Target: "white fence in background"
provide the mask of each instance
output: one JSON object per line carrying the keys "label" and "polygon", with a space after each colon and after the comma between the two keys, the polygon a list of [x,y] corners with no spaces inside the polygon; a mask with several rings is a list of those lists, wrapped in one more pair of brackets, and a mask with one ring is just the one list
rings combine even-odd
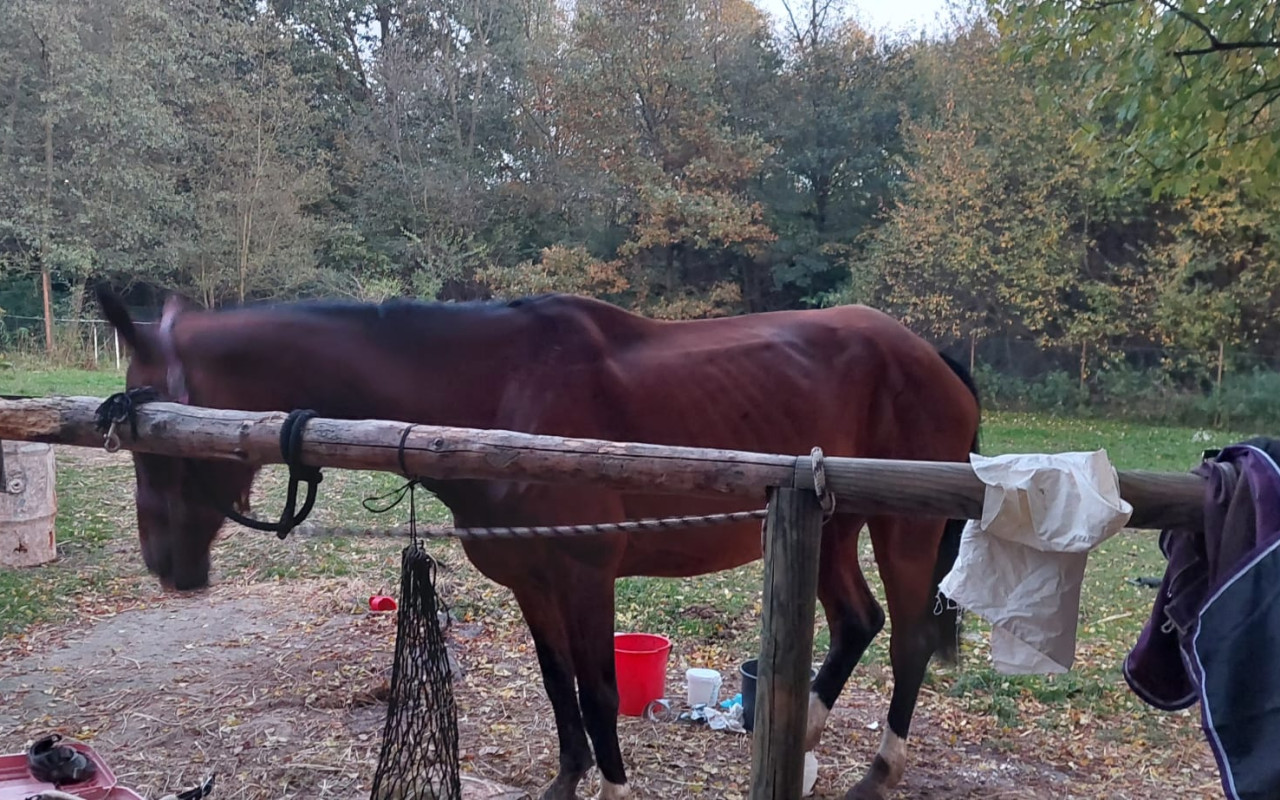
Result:
{"label": "white fence in background", "polygon": [[[86,333],[81,333],[81,344],[87,351],[91,348],[95,366],[100,364],[105,355],[112,355],[117,371],[122,368],[120,340],[115,330],[106,320],[94,318],[63,318],[55,317],[52,322],[56,330],[74,324],[86,329]],[[19,326],[35,331],[31,341],[43,350],[44,344],[44,317],[39,317],[8,314],[0,314],[0,330],[11,332],[15,328],[7,324],[11,321],[34,324]]]}

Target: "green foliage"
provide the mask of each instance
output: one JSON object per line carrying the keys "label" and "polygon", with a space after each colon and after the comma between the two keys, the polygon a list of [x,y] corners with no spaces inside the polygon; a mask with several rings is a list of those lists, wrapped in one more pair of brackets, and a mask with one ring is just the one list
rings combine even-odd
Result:
{"label": "green foliage", "polygon": [[[282,1],[209,5],[187,0],[108,0],[95,4],[16,0],[4,8],[0,41],[0,303],[17,317],[43,313],[41,272],[49,273],[54,316],[80,318],[89,285],[104,279],[130,290],[141,307],[174,288],[208,305],[316,295],[458,299],[549,290],[592,293],[658,317],[687,318],[858,301],[885,308],[942,345],[979,349],[988,338],[1017,337],[1075,352],[1035,392],[1034,404],[1064,408],[1120,397],[1107,387],[1128,348],[1163,347],[1173,392],[1212,390],[1221,354],[1280,351],[1280,285],[1275,172],[1276,9],[1260,4],[978,2],[937,40],[873,37],[845,15],[840,0],[798,4],[774,27],[751,0],[588,0],[568,12],[555,0]],[[42,325],[23,323],[21,335],[23,347],[41,345]],[[61,323],[54,339],[84,340],[75,323]]]}
{"label": "green foliage", "polygon": [[907,184],[885,225],[874,230],[855,270],[877,274],[883,284],[877,299],[913,324],[940,337],[969,338],[997,331],[1033,336],[1041,340],[1094,341],[1128,333],[1119,312],[1127,303],[1126,287],[1118,274],[1110,281],[1090,281],[1090,217],[1094,176],[1088,161],[1071,152],[1066,133],[1034,105],[1034,73],[1009,69],[997,59],[997,43],[987,29],[976,24],[921,58],[920,71],[930,94],[941,102],[935,112],[904,123],[905,153],[901,164]]}
{"label": "green foliage", "polygon": [[1221,386],[1214,384],[1207,392],[1175,385],[1166,370],[1157,368],[1142,370],[1122,365],[1100,370],[1083,385],[1077,376],[1061,370],[1054,370],[1034,378],[1024,378],[1000,372],[985,364],[979,364],[974,373],[985,403],[992,409],[1059,413],[1094,418],[1106,417],[1160,424],[1201,426],[1216,429],[1231,426],[1270,430],[1280,421],[1280,372],[1264,368],[1224,375]]}
{"label": "green foliage", "polygon": [[771,274],[775,285],[788,296],[810,303],[847,282],[846,260],[857,248],[858,236],[875,225],[878,210],[892,195],[898,181],[899,165],[893,157],[903,151],[901,120],[910,103],[910,93],[919,86],[910,60],[918,48],[912,44],[880,43],[859,28],[820,17],[791,31],[786,42],[789,62],[777,81],[776,112],[768,129],[777,148],[762,170],[759,189],[778,237],[770,249]]}
{"label": "green foliage", "polygon": [[55,281],[80,286],[94,273],[128,270],[142,274],[160,265],[165,231],[181,222],[181,204],[173,194],[174,164],[182,157],[183,133],[174,108],[164,100],[183,52],[184,29],[175,8],[157,0],[107,0],[103,3],[66,5],[39,0],[19,0],[7,6],[0,36],[0,79],[4,125],[0,141],[0,182],[9,190],[0,194],[0,242],[10,264],[21,272],[43,261]]}
{"label": "green foliage", "polygon": [[1248,348],[1265,336],[1280,302],[1280,270],[1278,238],[1280,227],[1271,208],[1244,194],[1237,186],[1210,194],[1190,196],[1170,205],[1173,217],[1167,227],[1168,233],[1147,247],[1155,288],[1155,322],[1163,340],[1206,351]]}
{"label": "green foliage", "polygon": [[[1013,56],[1025,62],[1055,59],[1076,67],[1076,90],[1089,92],[1096,119],[1081,130],[1090,140],[1115,145],[1106,148],[1117,170],[1150,182],[1154,194],[1182,197],[1194,191],[1214,191],[1238,179],[1247,191],[1268,196],[1280,174],[1280,120],[1275,103],[1280,97],[1280,5],[1264,0],[1224,3],[1206,3],[1178,0],[1078,3],[1065,0],[1032,3],[991,0],[990,7]],[[1045,96],[1046,104],[1055,105],[1070,94],[1056,91]]]}
{"label": "green foliage", "polygon": [[722,70],[733,64],[746,69],[767,59],[759,13],[743,0],[716,0],[690,5],[680,1],[603,0],[579,6],[568,37],[573,55],[562,78],[559,119],[575,146],[570,158],[581,170],[598,169],[609,187],[623,239],[612,254],[629,262],[634,305],[661,317],[700,316],[734,310],[741,279],[775,236],[764,220],[764,209],[747,191],[771,149],[757,132],[746,130],[728,113],[733,89]]}

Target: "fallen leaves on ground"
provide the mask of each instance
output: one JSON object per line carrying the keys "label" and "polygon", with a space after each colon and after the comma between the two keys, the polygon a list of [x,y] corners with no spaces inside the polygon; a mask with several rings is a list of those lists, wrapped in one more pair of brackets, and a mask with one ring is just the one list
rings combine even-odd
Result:
{"label": "fallen leaves on ground", "polygon": [[[395,614],[367,611],[369,594],[397,592],[400,539],[378,537],[333,539],[307,532],[286,542],[233,527],[218,546],[218,585],[207,593],[186,597],[163,594],[140,568],[130,519],[124,515],[103,560],[68,564],[85,576],[68,598],[68,617],[35,625],[0,641],[0,750],[19,752],[34,738],[54,730],[89,741],[103,755],[121,782],[153,796],[189,786],[217,771],[219,798],[350,798],[367,796],[379,753],[395,636]],[[1126,699],[1114,683],[1087,683],[1093,696],[1082,701],[1070,685],[1048,702],[1045,687],[952,690],[986,663],[986,642],[981,636],[966,640],[964,667],[949,669],[922,693],[912,730],[910,763],[900,798],[1220,798],[1216,769],[1194,712],[1163,714]],[[556,731],[527,633],[509,594],[471,569],[455,542],[431,543],[441,562],[439,589],[457,616],[447,635],[460,672],[455,682],[462,770],[537,794],[556,774]],[[621,717],[618,731],[636,798],[743,798],[750,788],[750,738],[690,724]],[[842,696],[817,751],[820,768],[815,798],[840,798],[862,775],[879,744],[893,676],[871,653]],[[687,666],[714,666],[726,677],[722,697],[738,691],[738,664],[753,655],[759,632],[752,599],[738,598],[717,578],[702,598],[692,583],[674,612],[714,626],[712,636],[678,639],[668,668],[667,694],[680,707]],[[1089,678],[1117,662],[1116,640],[1081,640],[1080,664]],[[589,797],[599,789],[595,771],[578,792]],[[996,699],[1012,705],[1000,714],[991,710]]]}

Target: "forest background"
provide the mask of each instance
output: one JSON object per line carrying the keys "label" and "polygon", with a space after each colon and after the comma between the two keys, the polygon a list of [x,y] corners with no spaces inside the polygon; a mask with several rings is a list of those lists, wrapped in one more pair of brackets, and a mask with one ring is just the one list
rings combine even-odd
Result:
{"label": "forest background", "polygon": [[1280,10],[1271,2],[977,2],[953,8],[940,36],[874,35],[836,0],[789,0],[778,24],[744,0],[270,0],[9,0],[0,19],[0,349],[83,361],[93,325],[89,288],[110,281],[146,316],[164,291],[179,290],[207,306],[314,296],[461,300],[558,290],[590,294],[660,318],[690,318],[860,301],[884,309],[975,368],[991,405],[1139,416],[1208,425],[1274,424],[1280,417]]}

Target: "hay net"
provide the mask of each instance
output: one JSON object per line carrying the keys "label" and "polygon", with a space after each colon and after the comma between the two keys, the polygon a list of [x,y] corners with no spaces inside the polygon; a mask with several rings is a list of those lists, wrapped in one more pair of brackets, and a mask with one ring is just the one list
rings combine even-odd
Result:
{"label": "hay net", "polygon": [[451,680],[452,670],[440,620],[448,620],[448,612],[435,590],[436,562],[423,548],[417,535],[412,482],[405,487],[410,497],[410,544],[403,549],[396,641],[388,707],[381,752],[371,791],[371,800],[461,800],[456,711]]}

